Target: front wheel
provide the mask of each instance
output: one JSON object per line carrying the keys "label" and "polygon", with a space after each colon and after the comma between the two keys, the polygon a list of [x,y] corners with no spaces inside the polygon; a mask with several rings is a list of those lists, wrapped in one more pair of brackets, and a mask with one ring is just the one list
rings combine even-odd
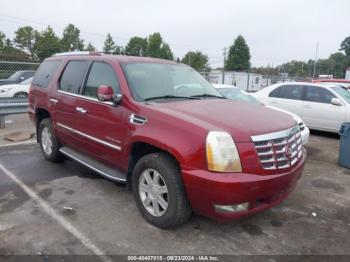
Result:
{"label": "front wheel", "polygon": [[161,152],[157,152],[142,157],[137,163],[134,169],[132,179],[132,187],[134,196],[141,213],[148,222],[160,228],[165,229],[172,228],[183,223],[188,220],[191,214],[191,208],[185,192],[184,186],[182,181],[180,168],[174,159],[165,153]]}
{"label": "front wheel", "polygon": [[38,133],[40,146],[42,152],[45,158],[46,159],[53,162],[58,162],[62,160],[63,158],[59,150],[60,146],[60,144],[55,134],[50,118],[45,118],[40,122],[39,127]]}

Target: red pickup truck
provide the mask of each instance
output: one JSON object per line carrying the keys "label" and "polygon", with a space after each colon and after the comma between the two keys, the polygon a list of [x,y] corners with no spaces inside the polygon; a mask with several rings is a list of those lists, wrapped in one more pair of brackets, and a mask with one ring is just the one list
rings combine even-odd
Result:
{"label": "red pickup truck", "polygon": [[274,110],[224,98],[200,75],[190,67],[175,62],[143,57],[116,56],[80,52],[58,54],[45,60],[40,66],[30,87],[29,108],[30,117],[37,127],[37,139],[45,159],[52,161],[60,161],[67,157],[75,160],[110,180],[126,184],[133,192],[138,207],[147,221],[161,228],[170,228],[185,222],[190,216],[192,211],[219,221],[225,221],[262,211],[283,201],[294,188],[302,172],[307,151],[302,147],[299,127],[290,116]]}

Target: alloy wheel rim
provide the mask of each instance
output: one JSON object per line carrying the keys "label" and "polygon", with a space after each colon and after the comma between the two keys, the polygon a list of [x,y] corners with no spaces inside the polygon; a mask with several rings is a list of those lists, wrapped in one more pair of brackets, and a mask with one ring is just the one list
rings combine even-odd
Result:
{"label": "alloy wheel rim", "polygon": [[42,130],[41,137],[41,141],[42,147],[44,151],[47,155],[50,155],[52,152],[52,137],[50,132],[48,128],[46,127],[45,126]]}
{"label": "alloy wheel rim", "polygon": [[169,200],[169,196],[167,187],[165,182],[163,178],[159,172],[153,169],[145,169],[142,173],[139,179],[139,183],[138,188],[140,198],[143,205],[148,212],[155,217],[159,217],[163,215],[166,211],[168,207]]}

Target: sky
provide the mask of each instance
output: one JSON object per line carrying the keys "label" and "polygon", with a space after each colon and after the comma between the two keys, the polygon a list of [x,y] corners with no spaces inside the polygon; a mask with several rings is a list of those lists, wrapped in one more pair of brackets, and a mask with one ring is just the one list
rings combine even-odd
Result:
{"label": "sky", "polygon": [[223,48],[232,45],[236,37],[241,34],[246,40],[251,52],[251,61],[253,66],[275,66],[291,60],[306,60],[315,58],[315,53],[317,42],[319,47],[318,58],[327,58],[330,54],[338,51],[341,41],[350,35],[350,0],[219,0],[213,1],[199,0],[149,0],[145,1],[137,0],[62,0],[58,1],[46,0],[0,0],[0,28],[8,37],[13,38],[17,27],[29,25],[38,30],[44,30],[49,24],[61,38],[65,25],[72,23],[81,30],[81,36],[86,42],[90,42],[101,51],[107,32],[111,34],[117,45],[125,45],[130,37],[137,36],[145,37],[154,32],[160,32],[165,42],[169,43],[175,57],[182,58],[186,52],[198,50],[208,55],[211,67],[223,66]]}

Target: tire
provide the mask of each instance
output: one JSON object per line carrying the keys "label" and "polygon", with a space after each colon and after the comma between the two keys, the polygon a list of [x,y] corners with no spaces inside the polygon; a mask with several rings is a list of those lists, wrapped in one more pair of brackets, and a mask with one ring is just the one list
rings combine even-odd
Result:
{"label": "tire", "polygon": [[53,162],[59,162],[63,160],[63,156],[60,152],[59,149],[61,146],[56,136],[53,128],[52,123],[50,118],[46,118],[41,121],[39,125],[38,136],[40,147],[45,159],[50,161]]}
{"label": "tire", "polygon": [[[185,222],[190,218],[192,211],[186,195],[185,189],[182,181],[180,168],[174,159],[167,154],[162,152],[158,152],[144,156],[137,162],[132,174],[132,189],[135,200],[142,215],[149,223],[163,229],[173,228]],[[158,190],[150,185],[154,185],[155,177],[158,177]],[[163,200],[158,203],[159,192],[164,192],[166,187],[167,193],[160,193]],[[158,206],[159,212],[156,214],[154,207]],[[164,209],[164,199],[167,203],[167,207]],[[148,183],[147,179],[153,178],[151,183]],[[145,188],[152,189],[146,192]]]}
{"label": "tire", "polygon": [[19,99],[27,99],[28,97],[28,93],[24,92],[19,92],[13,95],[15,96],[12,97]]}

